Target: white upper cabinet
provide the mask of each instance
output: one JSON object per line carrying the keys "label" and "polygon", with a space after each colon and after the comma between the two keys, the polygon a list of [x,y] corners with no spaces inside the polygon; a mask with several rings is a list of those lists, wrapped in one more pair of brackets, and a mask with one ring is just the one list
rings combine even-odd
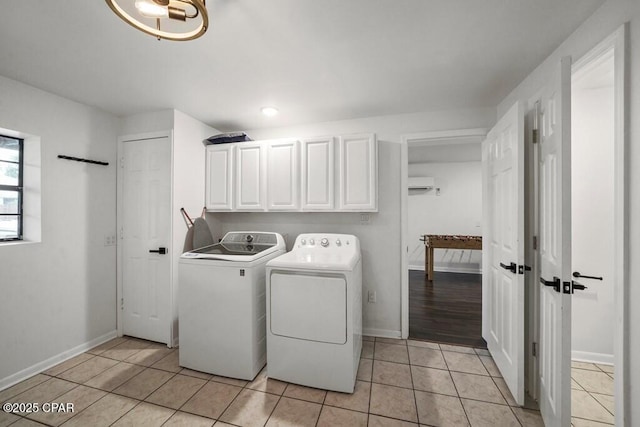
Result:
{"label": "white upper cabinet", "polygon": [[212,211],[318,211],[333,212],[337,211],[368,212],[377,212],[377,142],[374,134],[349,135],[308,138],[302,140],[288,139],[245,142],[206,146],[206,209]]}
{"label": "white upper cabinet", "polygon": [[246,142],[236,144],[236,171],[235,194],[235,208],[238,210],[247,210],[258,211],[265,210],[266,206],[265,194],[266,190],[265,150],[266,144],[258,142]]}
{"label": "white upper cabinet", "polygon": [[307,211],[322,210],[333,210],[335,205],[334,200],[334,178],[335,174],[334,165],[334,137],[325,137],[323,138],[314,138],[302,140],[301,167],[301,185],[302,209]]}
{"label": "white upper cabinet", "polygon": [[207,210],[231,210],[233,207],[233,196],[234,144],[223,144],[221,145],[210,145],[206,147],[206,171],[205,194],[205,205]]}
{"label": "white upper cabinet", "polygon": [[377,211],[377,142],[374,134],[355,135],[341,136],[339,144],[339,209],[354,211]]}
{"label": "white upper cabinet", "polygon": [[280,140],[267,142],[267,210],[298,210],[300,206],[299,142],[296,140]]}

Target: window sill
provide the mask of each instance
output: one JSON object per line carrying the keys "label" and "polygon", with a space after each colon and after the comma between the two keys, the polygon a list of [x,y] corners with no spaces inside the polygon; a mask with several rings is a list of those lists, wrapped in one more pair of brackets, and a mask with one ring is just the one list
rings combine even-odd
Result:
{"label": "window sill", "polygon": [[22,241],[8,241],[0,242],[0,248],[3,247],[15,246],[24,245],[28,245],[40,243],[42,242],[38,241],[20,240]]}

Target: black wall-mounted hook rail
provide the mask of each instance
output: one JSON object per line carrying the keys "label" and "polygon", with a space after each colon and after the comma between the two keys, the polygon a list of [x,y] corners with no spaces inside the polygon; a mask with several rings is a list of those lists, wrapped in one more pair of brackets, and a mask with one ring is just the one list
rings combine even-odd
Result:
{"label": "black wall-mounted hook rail", "polygon": [[85,159],[71,156],[61,155],[56,156],[61,159],[71,160],[76,161],[100,165],[107,166],[110,164],[107,162]]}

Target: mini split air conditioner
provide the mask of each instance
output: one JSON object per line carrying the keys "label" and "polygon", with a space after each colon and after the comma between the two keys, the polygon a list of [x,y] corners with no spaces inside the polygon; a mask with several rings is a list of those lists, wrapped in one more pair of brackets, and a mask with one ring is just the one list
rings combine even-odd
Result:
{"label": "mini split air conditioner", "polygon": [[408,190],[432,190],[435,186],[435,181],[433,177],[408,177]]}

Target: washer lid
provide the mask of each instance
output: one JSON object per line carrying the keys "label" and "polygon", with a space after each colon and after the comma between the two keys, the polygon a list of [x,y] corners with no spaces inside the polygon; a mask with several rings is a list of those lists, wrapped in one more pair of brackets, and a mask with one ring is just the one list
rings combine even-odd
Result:
{"label": "washer lid", "polygon": [[325,251],[299,249],[284,254],[268,262],[267,267],[295,269],[338,271],[352,271],[360,259],[360,253],[349,252],[345,253]]}
{"label": "washer lid", "polygon": [[252,261],[277,251],[285,251],[284,241],[280,235],[276,233],[246,232],[230,232],[218,243],[200,248],[184,253],[180,258],[199,259],[207,259],[231,261]]}

